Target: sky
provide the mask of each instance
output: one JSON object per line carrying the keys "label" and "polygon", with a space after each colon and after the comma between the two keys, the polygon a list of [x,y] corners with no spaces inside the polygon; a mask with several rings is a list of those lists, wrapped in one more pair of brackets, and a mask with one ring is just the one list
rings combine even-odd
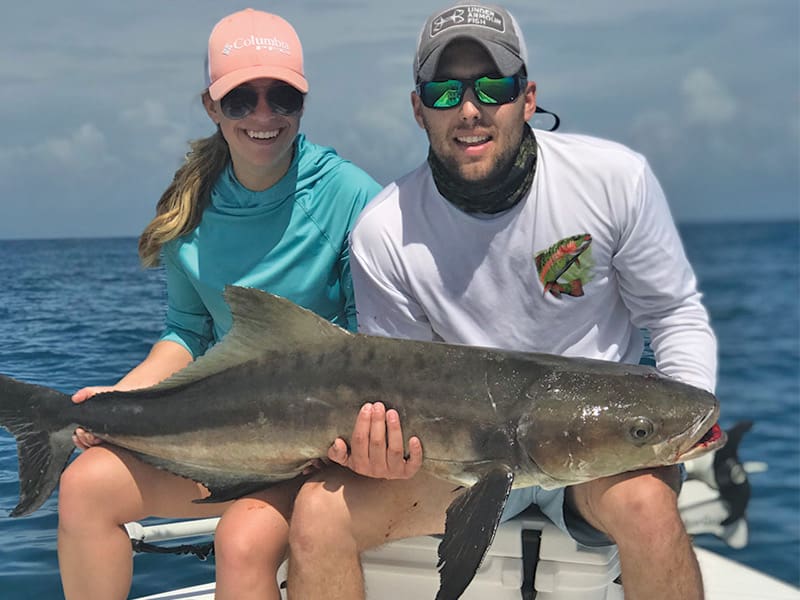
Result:
{"label": "sky", "polygon": [[[201,0],[71,0],[29,0],[6,7],[0,25],[0,239],[137,236],[153,216],[157,200],[181,162],[189,140],[211,135],[214,128],[201,106],[204,55],[210,30],[222,16],[248,6],[280,14],[294,25],[303,44],[310,90],[301,129],[314,142],[333,147],[385,185],[424,161],[428,141],[413,119],[408,97],[413,85],[411,66],[418,32],[429,12],[451,3],[428,0],[299,0],[253,3]],[[503,3],[515,15],[528,41],[530,78],[536,81],[538,103],[561,116],[561,131],[600,136],[625,144],[647,157],[667,194],[677,222],[784,220],[800,218],[800,3],[795,0],[512,0]]]}

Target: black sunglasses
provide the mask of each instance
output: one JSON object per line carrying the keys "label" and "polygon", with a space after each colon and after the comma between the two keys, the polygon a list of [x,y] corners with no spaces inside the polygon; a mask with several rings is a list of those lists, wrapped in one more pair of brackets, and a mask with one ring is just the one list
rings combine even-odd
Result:
{"label": "black sunglasses", "polygon": [[[229,119],[238,120],[250,115],[257,108],[260,91],[248,85],[241,85],[228,92],[220,101],[222,113]],[[278,114],[286,116],[296,114],[303,108],[304,94],[292,86],[279,84],[271,86],[265,90],[266,101],[272,111]]]}
{"label": "black sunglasses", "polygon": [[478,102],[485,105],[500,105],[514,102],[526,86],[527,80],[525,76],[519,73],[513,76],[499,77],[484,76],[470,80],[455,79],[421,82],[417,84],[416,91],[425,107],[437,109],[448,109],[456,107],[462,103],[465,92],[469,88],[473,89]]}

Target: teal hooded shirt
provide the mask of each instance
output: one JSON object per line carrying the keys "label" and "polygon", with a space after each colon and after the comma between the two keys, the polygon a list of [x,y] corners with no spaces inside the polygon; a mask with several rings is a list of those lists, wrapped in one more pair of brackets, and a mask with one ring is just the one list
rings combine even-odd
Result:
{"label": "teal hooded shirt", "polygon": [[160,339],[174,341],[186,347],[195,358],[223,336],[232,326],[231,313],[221,294],[227,284],[261,289],[286,298],[351,331],[356,331],[355,306],[349,264],[348,236],[359,212],[381,188],[369,175],[351,163],[339,157],[333,149],[312,144],[301,133],[296,140],[295,155],[287,173],[278,183],[265,191],[252,191],[239,184],[229,163],[213,188],[209,206],[204,210],[200,223],[192,232],[165,245],[163,249],[168,301],[165,330]]}

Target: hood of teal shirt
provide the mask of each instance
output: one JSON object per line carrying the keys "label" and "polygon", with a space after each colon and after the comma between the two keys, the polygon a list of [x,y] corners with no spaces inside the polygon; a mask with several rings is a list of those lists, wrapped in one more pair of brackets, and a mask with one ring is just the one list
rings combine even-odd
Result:
{"label": "hood of teal shirt", "polygon": [[297,192],[311,186],[339,164],[344,161],[333,148],[317,145],[308,141],[304,134],[298,134],[295,140],[295,150],[292,162],[286,174],[274,186],[262,191],[249,190],[240,183],[236,177],[230,161],[212,189],[210,209],[220,213],[239,216],[250,216],[274,210],[293,198]]}

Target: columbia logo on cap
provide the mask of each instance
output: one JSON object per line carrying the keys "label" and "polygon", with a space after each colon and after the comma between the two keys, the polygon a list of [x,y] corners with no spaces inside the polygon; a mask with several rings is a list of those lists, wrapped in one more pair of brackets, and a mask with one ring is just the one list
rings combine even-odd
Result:
{"label": "columbia logo on cap", "polygon": [[247,38],[238,38],[231,42],[226,43],[222,50],[222,54],[226,55],[230,55],[233,50],[252,47],[258,50],[266,49],[270,51],[276,50],[287,54],[291,54],[291,50],[288,43],[276,38],[270,38],[258,37],[252,35]]}

